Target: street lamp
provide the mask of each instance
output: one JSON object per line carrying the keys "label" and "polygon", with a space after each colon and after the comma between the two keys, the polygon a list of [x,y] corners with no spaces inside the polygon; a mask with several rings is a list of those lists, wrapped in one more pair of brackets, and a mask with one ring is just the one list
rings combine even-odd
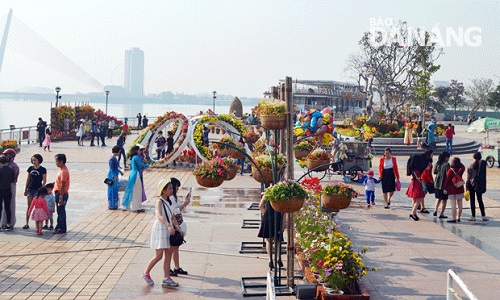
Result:
{"label": "street lamp", "polygon": [[56,95],[56,102],[55,107],[58,107],[58,101],[61,97],[59,95],[60,90],[61,92],[61,87],[57,86],[55,87]]}
{"label": "street lamp", "polygon": [[213,112],[215,115],[215,99],[217,98],[216,95],[216,91],[213,91]]}
{"label": "street lamp", "polygon": [[108,115],[108,96],[110,92],[111,91],[107,90],[105,91],[106,97],[106,101],[105,114]]}

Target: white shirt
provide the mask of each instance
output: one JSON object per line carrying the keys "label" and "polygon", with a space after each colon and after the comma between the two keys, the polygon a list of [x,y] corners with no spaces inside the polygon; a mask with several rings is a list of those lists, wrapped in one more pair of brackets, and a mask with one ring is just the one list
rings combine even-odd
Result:
{"label": "white shirt", "polygon": [[384,158],[384,169],[389,169],[395,167],[393,166],[392,157],[389,159]]}

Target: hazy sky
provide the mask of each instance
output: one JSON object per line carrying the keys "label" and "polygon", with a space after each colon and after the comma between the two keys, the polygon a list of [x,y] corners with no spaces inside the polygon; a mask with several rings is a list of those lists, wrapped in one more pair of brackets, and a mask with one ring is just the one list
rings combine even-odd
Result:
{"label": "hazy sky", "polygon": [[[189,93],[211,93],[214,89],[219,93],[240,96],[260,97],[267,88],[286,76],[301,79],[347,80],[343,72],[348,55],[358,50],[357,44],[364,32],[370,30],[370,19],[386,18],[406,20],[413,27],[438,28],[444,35],[447,27],[454,29],[477,27],[481,29],[481,46],[476,47],[451,45],[444,47],[445,54],[437,61],[442,67],[432,80],[457,79],[467,84],[471,78],[486,77],[498,82],[500,74],[499,50],[500,46],[500,1],[492,1],[311,1],[231,0],[202,1],[92,0],[81,1],[1,0],[0,5],[0,20],[5,20],[10,7],[16,17],[104,85],[111,84],[123,85],[123,71],[124,51],[132,47],[139,47],[145,52],[145,93],[158,93],[166,90]],[[28,86],[54,87],[59,84],[63,92],[88,92],[96,90],[18,53],[8,46],[14,32],[10,32],[0,78],[0,91],[9,91]],[[38,47],[34,44],[26,47]]]}

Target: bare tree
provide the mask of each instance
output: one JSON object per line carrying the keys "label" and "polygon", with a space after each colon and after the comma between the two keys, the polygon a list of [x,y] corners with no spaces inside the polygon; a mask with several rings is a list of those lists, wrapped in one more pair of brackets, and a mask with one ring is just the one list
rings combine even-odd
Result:
{"label": "bare tree", "polygon": [[486,101],[489,95],[493,90],[493,81],[490,79],[481,78],[471,79],[471,85],[468,86],[465,93],[468,96],[472,98],[471,110],[468,117],[474,116],[476,111],[477,111],[481,105],[485,111],[486,107]]}

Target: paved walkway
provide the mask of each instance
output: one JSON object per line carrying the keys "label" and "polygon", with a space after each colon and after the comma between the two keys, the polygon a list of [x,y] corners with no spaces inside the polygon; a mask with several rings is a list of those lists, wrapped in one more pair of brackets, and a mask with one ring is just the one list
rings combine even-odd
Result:
{"label": "paved walkway", "polygon": [[[213,189],[205,189],[198,186],[190,172],[180,169],[148,170],[145,174],[146,188],[149,200],[145,203],[146,213],[140,214],[107,210],[105,187],[102,181],[107,172],[107,159],[111,152],[110,147],[78,147],[75,142],[53,143],[51,153],[41,151],[45,159],[44,165],[48,170],[48,180],[53,181],[57,172],[52,156],[57,153],[66,153],[72,181],[68,206],[69,234],[55,236],[46,232],[42,237],[36,236],[33,229],[22,230],[26,201],[21,191],[25,181],[30,156],[41,149],[33,145],[24,146],[16,159],[22,169],[17,194],[17,223],[14,231],[0,233],[0,299],[120,299],[165,298],[166,293],[169,299],[242,299],[240,277],[265,275],[267,268],[266,254],[239,254],[241,241],[258,241],[256,229],[241,229],[242,219],[259,219],[259,212],[245,209],[259,198],[259,184],[246,174]],[[352,207],[340,213],[337,218],[346,234],[351,237],[357,247],[369,246],[370,250],[366,256],[366,265],[379,268],[379,272],[370,274],[363,281],[373,299],[445,299],[446,269],[454,268],[480,299],[496,299],[496,283],[500,282],[500,235],[499,231],[500,207],[498,200],[489,198],[490,191],[499,191],[500,168],[488,169],[488,191],[485,201],[490,221],[471,223],[467,221],[452,225],[429,216],[417,222],[408,219],[410,202],[402,192],[396,194],[391,210],[385,210],[381,204],[370,210],[364,208],[362,196],[354,201]],[[189,187],[194,187],[192,204],[188,207],[185,216],[189,229],[186,244],[181,247],[181,266],[191,274],[178,278],[179,289],[163,289],[159,284],[147,287],[140,276],[153,253],[147,246],[154,217],[153,205],[156,200],[154,193],[156,185],[160,178],[178,177],[182,183],[181,195],[185,195]],[[160,264],[153,269],[152,275],[157,284],[162,280],[162,269]],[[406,157],[399,157],[399,165],[406,165]],[[426,197],[427,208],[432,208],[431,197]],[[408,178],[403,175],[403,190],[408,184]],[[462,219],[467,220],[471,213],[465,210]],[[464,159],[464,165],[470,163],[471,159]],[[339,180],[340,176],[333,176],[330,180]],[[354,184],[362,193],[362,185]],[[303,172],[296,169],[296,178]],[[280,299],[294,299],[294,297],[280,297]],[[377,157],[374,161],[374,170],[378,162]]]}

